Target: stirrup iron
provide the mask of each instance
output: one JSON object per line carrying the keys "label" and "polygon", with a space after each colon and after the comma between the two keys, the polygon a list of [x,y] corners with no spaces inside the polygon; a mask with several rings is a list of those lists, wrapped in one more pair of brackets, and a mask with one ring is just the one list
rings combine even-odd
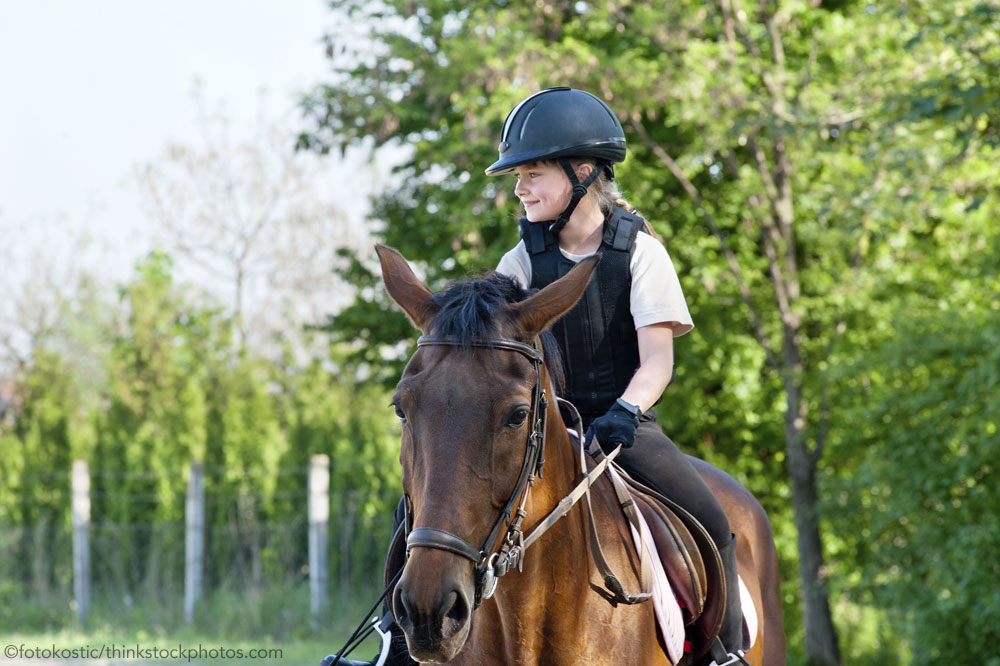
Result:
{"label": "stirrup iron", "polygon": [[710,666],[734,666],[738,665],[747,666],[751,666],[745,659],[745,652],[742,650],[737,650],[733,653],[728,653],[722,662],[712,661]]}
{"label": "stirrup iron", "polygon": [[[387,614],[383,617],[374,616],[371,621],[372,626],[365,634],[369,633],[373,630],[378,633],[381,641],[381,645],[378,657],[372,662],[372,666],[385,666],[391,647],[391,622],[385,622],[392,616]],[[338,653],[326,656],[321,662],[321,666],[333,666],[339,663],[343,657],[343,654]],[[341,651],[342,653],[351,651],[346,649]],[[384,622],[387,626],[383,629]]]}

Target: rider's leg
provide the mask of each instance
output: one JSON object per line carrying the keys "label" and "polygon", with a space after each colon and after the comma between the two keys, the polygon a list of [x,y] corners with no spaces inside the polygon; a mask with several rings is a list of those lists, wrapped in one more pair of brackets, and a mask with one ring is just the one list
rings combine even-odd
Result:
{"label": "rider's leg", "polygon": [[719,549],[726,581],[727,591],[727,602],[723,619],[718,638],[727,652],[732,653],[744,649],[743,619],[741,605],[736,558],[736,541],[734,535],[727,545]]}
{"label": "rider's leg", "polygon": [[656,411],[650,410],[641,416],[634,446],[622,450],[615,460],[635,479],[655,489],[684,508],[698,520],[715,542],[721,556],[727,591],[727,602],[719,638],[730,653],[743,648],[742,618],[734,541],[728,519],[718,501],[687,458],[664,433],[656,421]]}

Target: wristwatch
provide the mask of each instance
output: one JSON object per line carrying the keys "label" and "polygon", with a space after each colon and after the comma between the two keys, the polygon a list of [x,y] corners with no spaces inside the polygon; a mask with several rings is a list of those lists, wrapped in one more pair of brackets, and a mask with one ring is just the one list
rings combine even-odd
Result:
{"label": "wristwatch", "polygon": [[617,404],[633,415],[633,416],[638,418],[641,413],[639,406],[629,403],[621,398],[617,398]]}

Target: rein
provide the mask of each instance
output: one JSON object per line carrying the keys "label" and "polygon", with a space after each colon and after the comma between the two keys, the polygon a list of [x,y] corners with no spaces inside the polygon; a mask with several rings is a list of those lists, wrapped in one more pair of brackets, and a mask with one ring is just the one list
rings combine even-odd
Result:
{"label": "rein", "polygon": [[[494,594],[498,579],[514,568],[521,572],[524,550],[569,512],[581,498],[586,497],[588,506],[592,551],[607,588],[613,594],[615,601],[628,604],[640,603],[649,599],[651,572],[648,558],[642,558],[642,593],[628,594],[606,562],[598,539],[589,494],[591,486],[607,469],[619,451],[620,447],[605,456],[588,472],[584,455],[583,434],[578,422],[582,479],[571,492],[558,503],[525,538],[520,525],[526,516],[524,508],[536,476],[541,479],[544,457],[548,400],[540,378],[544,355],[535,342],[531,345],[503,338],[474,340],[464,343],[451,338],[422,336],[418,339],[417,346],[475,347],[517,352],[532,362],[535,372],[535,388],[530,409],[530,416],[533,427],[526,443],[525,455],[517,481],[511,494],[484,543],[478,549],[463,538],[444,530],[431,527],[421,527],[408,530],[406,541],[406,554],[414,547],[433,548],[449,552],[472,561],[475,566],[475,608]],[[616,492],[630,522],[636,526],[636,510],[626,490],[615,483]],[[500,547],[495,551],[490,550],[506,525]]]}

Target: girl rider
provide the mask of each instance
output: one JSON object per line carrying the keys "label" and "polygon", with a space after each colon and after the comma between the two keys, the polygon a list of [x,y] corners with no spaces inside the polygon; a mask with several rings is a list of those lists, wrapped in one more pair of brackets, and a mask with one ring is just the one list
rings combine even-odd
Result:
{"label": "girl rider", "polygon": [[526,213],[520,221],[521,241],[500,260],[497,270],[518,280],[524,288],[542,288],[565,274],[576,262],[599,251],[602,258],[580,303],[552,327],[566,366],[567,396],[581,412],[588,441],[595,437],[606,452],[623,445],[616,461],[637,480],[656,489],[691,512],[713,537],[722,558],[729,593],[720,638],[725,650],[712,655],[720,665],[744,646],[734,540],[720,504],[684,455],[659,427],[653,405],[658,403],[673,373],[673,339],[694,328],[677,276],[664,246],[650,234],[648,224],[622,199],[615,186],[613,164],[624,160],[627,146],[621,125],[607,104],[590,93],[563,87],[546,89],[525,99],[510,112],[503,126],[497,161],[486,170],[487,175],[517,174],[514,190]]}

